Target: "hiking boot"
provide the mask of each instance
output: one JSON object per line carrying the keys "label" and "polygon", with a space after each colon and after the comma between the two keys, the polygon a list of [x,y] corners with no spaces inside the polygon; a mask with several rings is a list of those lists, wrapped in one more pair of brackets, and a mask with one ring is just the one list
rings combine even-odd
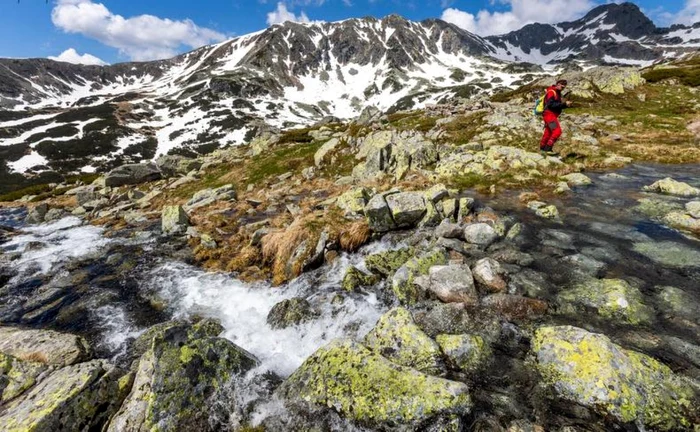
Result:
{"label": "hiking boot", "polygon": [[559,153],[554,151],[550,149],[550,150],[544,152],[545,155],[548,156],[552,157],[559,156]]}

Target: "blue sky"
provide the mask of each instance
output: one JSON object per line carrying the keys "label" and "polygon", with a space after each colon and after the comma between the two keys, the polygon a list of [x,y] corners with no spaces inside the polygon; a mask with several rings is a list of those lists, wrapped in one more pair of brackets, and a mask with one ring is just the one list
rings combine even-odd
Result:
{"label": "blue sky", "polygon": [[[579,18],[594,5],[601,4],[600,0],[293,0],[198,0],[49,0],[48,4],[41,0],[1,0],[3,4],[0,15],[0,57],[55,57],[72,62],[95,63],[101,60],[108,63],[169,57],[203,45],[263,29],[268,25],[286,20],[303,21],[334,21],[354,17],[370,16],[382,17],[395,12],[410,19],[442,18],[481,35],[504,33],[530,22],[557,22]],[[659,0],[641,0],[636,3],[660,26],[675,22],[692,23],[700,20],[700,0],[666,0],[661,7]]]}

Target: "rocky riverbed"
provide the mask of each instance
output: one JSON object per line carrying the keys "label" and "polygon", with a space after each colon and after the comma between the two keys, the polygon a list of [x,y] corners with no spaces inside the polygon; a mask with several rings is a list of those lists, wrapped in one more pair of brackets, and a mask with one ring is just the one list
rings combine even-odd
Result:
{"label": "rocky riverbed", "polygon": [[614,172],[589,173],[564,179],[568,191],[558,194],[507,192],[491,195],[433,189],[407,195],[394,190],[379,196],[390,212],[360,193],[361,208],[377,235],[357,252],[340,252],[337,257],[281,286],[239,280],[228,273],[202,271],[182,234],[163,236],[160,221],[108,230],[72,216],[26,226],[26,209],[0,208],[2,268],[0,275],[0,422],[8,430],[293,430],[670,430],[694,430],[700,422],[700,245],[693,229],[700,173],[697,165],[635,165]]}

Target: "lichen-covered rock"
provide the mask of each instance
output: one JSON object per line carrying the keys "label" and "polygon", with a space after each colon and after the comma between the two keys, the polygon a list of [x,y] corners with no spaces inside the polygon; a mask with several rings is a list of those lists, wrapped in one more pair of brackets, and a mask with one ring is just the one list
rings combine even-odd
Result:
{"label": "lichen-covered rock", "polygon": [[285,328],[293,325],[297,325],[304,322],[309,321],[318,316],[318,313],[305,298],[293,298],[285,300],[274,305],[267,316],[267,323],[274,329]]}
{"label": "lichen-covered rock", "polygon": [[669,226],[680,230],[687,231],[700,234],[700,219],[695,218],[685,212],[671,212],[664,216],[663,220],[665,224]]}
{"label": "lichen-covered rock", "polygon": [[213,337],[201,337],[188,325],[176,325],[155,333],[149,348],[140,360],[132,389],[119,411],[113,418],[108,428],[109,432],[122,432],[152,430],[167,431],[200,430],[217,429],[216,417],[212,415],[212,402],[218,392],[236,376],[245,373],[259,363],[252,355],[225,339]]}
{"label": "lichen-covered rock", "polygon": [[593,183],[591,179],[587,176],[583,174],[579,173],[571,173],[560,177],[566,181],[569,186],[587,186]]}
{"label": "lichen-covered rock", "polygon": [[34,361],[24,361],[12,356],[0,353],[0,405],[18,396],[31,387],[36,383],[37,377],[47,369],[46,365],[42,363]]}
{"label": "lichen-covered rock", "polygon": [[440,349],[437,344],[420,329],[414,322],[410,312],[403,308],[396,308],[389,311],[381,317],[374,328],[366,335],[364,342],[367,347],[395,363],[404,366],[410,367],[431,375],[439,375],[443,367]]}
{"label": "lichen-covered rock", "polygon": [[364,209],[364,213],[367,219],[370,229],[376,232],[386,232],[397,228],[392,216],[392,213],[386,200],[383,195],[377,194],[369,200]]}
{"label": "lichen-covered rock", "polygon": [[653,358],[615,345],[605,335],[592,333],[579,328],[568,326],[538,328],[531,343],[537,367],[545,383],[553,388],[559,398],[586,406],[606,416],[611,416],[621,422],[630,423],[637,421],[654,430],[688,430],[698,419],[700,402],[694,390],[682,377],[674,375],[670,369]]}
{"label": "lichen-covered rock", "polygon": [[326,162],[327,155],[335,150],[342,142],[337,138],[332,138],[326,142],[318,149],[314,155],[314,162],[316,167],[320,167]]}
{"label": "lichen-covered rock", "polygon": [[498,293],[503,292],[507,289],[507,284],[504,278],[505,273],[499,262],[489,257],[477,261],[472,270],[475,279],[482,290],[491,293]]}
{"label": "lichen-covered rock", "polygon": [[353,266],[350,266],[347,270],[341,285],[345,291],[355,291],[361,287],[365,287],[374,285],[380,281],[379,276],[372,274],[366,274]]}
{"label": "lichen-covered rock", "polygon": [[558,209],[553,205],[548,205],[545,203],[534,201],[529,203],[528,202],[528,207],[533,210],[534,210],[536,215],[543,218],[548,219],[554,219],[558,218],[559,214]]}
{"label": "lichen-covered rock", "polygon": [[402,305],[412,305],[426,297],[425,292],[413,282],[419,276],[428,274],[431,267],[438,265],[445,265],[447,262],[447,255],[443,249],[436,249],[419,257],[415,257],[407,261],[394,275],[392,279],[392,288],[395,295]]}
{"label": "lichen-covered rock", "polygon": [[458,302],[470,305],[474,305],[478,303],[478,295],[475,288],[474,279],[471,270],[468,265],[450,265],[446,266],[436,266],[429,269],[430,282],[429,289],[437,298],[446,303]]}
{"label": "lichen-covered rock", "polygon": [[50,330],[43,330],[23,329],[11,327],[0,327],[0,352],[24,360],[29,360],[57,366],[68,366],[89,359],[93,353],[88,344],[82,337],[66,333],[61,333]]}
{"label": "lichen-covered rock", "polygon": [[0,424],[5,432],[31,431],[36,432],[52,432],[64,430],[77,430],[81,431],[96,430],[114,413],[123,399],[125,391],[119,387],[119,375],[113,366],[101,360],[95,360],[64,367],[52,373],[18,398],[10,402],[0,414]]}
{"label": "lichen-covered rock", "polygon": [[360,215],[364,215],[364,210],[366,205],[370,198],[370,191],[362,186],[357,188],[353,188],[341,195],[336,201],[336,205],[347,214],[353,215],[357,214]]}
{"label": "lichen-covered rock", "polygon": [[457,224],[450,222],[447,218],[439,224],[435,230],[435,236],[443,238],[461,238],[463,235],[463,231],[461,227]]}
{"label": "lichen-covered rock", "polygon": [[391,250],[370,255],[365,258],[365,266],[373,273],[386,277],[390,276],[394,273],[410,259],[415,256],[415,250],[412,248],[404,248],[396,250]]}
{"label": "lichen-covered rock", "polygon": [[131,164],[123,165],[114,169],[105,175],[104,180],[105,187],[117,187],[125,185],[136,184],[157,180],[161,178],[161,172],[155,164],[151,163],[143,164]]}
{"label": "lichen-covered rock", "polygon": [[399,427],[415,429],[428,421],[446,416],[463,415],[470,413],[472,404],[468,388],[465,384],[427,375],[413,369],[397,365],[380,355],[355,342],[346,340],[337,340],[320,349],[309,358],[289,377],[280,390],[280,394],[291,403],[301,404],[317,409],[329,407],[352,421],[371,428],[394,428]]}
{"label": "lichen-covered rock", "polygon": [[646,191],[661,193],[671,195],[687,197],[693,197],[700,196],[700,189],[692,186],[686,183],[677,181],[669,177],[667,177],[643,188]]}
{"label": "lichen-covered rock", "polygon": [[590,308],[602,317],[622,323],[635,325],[642,324],[650,324],[653,320],[653,309],[646,305],[640,290],[624,280],[618,279],[589,279],[588,281],[578,284],[572,288],[561,292],[558,296],[558,301],[563,307],[565,312],[569,312],[568,305]]}
{"label": "lichen-covered rock", "polygon": [[700,219],[700,201],[692,201],[685,204],[685,208],[688,214],[694,218],[699,219]]}
{"label": "lichen-covered rock", "polygon": [[415,226],[423,217],[426,212],[426,204],[425,199],[421,193],[415,192],[403,192],[386,196],[386,201],[391,212],[393,220],[399,228],[406,228]]}
{"label": "lichen-covered rock", "polygon": [[161,218],[162,232],[167,235],[180,234],[184,234],[189,226],[189,219],[183,208],[177,205],[175,206],[164,206],[162,210]]}
{"label": "lichen-covered rock", "polygon": [[483,246],[488,246],[498,239],[499,236],[495,229],[490,225],[486,223],[474,223],[476,224],[471,224],[465,227],[463,235],[466,242]]}
{"label": "lichen-covered rock", "polygon": [[689,293],[676,287],[668,286],[658,287],[659,292],[657,296],[660,308],[663,312],[671,316],[677,316],[687,320],[694,321],[700,323],[700,301]]}
{"label": "lichen-covered rock", "polygon": [[26,223],[31,224],[37,224],[41,223],[45,221],[45,217],[49,210],[49,206],[45,203],[41,203],[36,205],[30,209],[25,220]]}
{"label": "lichen-covered rock", "polygon": [[683,268],[686,267],[700,267],[700,251],[694,248],[689,247],[683,244],[670,241],[651,241],[636,243],[633,246],[633,250],[643,255],[656,262],[666,266]]}
{"label": "lichen-covered rock", "polygon": [[464,334],[455,335],[441,334],[436,337],[436,341],[443,353],[447,356],[449,364],[454,368],[469,374],[473,374],[481,370],[488,362],[491,358],[493,354],[491,348],[482,337],[478,335]]}
{"label": "lichen-covered rock", "polygon": [[162,337],[167,330],[174,328],[187,328],[189,333],[188,338],[205,338],[218,336],[224,331],[224,327],[216,320],[212,319],[203,319],[194,323],[177,320],[168,321],[151,326],[138,336],[131,346],[130,353],[135,357],[140,357],[151,348],[152,343],[155,337]]}
{"label": "lichen-covered rock", "polygon": [[227,184],[220,187],[200,190],[194,193],[191,199],[185,204],[184,209],[190,211],[194,209],[212,204],[218,201],[232,201],[237,199],[237,193],[233,184]]}
{"label": "lichen-covered rock", "polygon": [[682,210],[682,205],[674,200],[677,198],[669,197],[657,197],[653,198],[643,198],[638,200],[638,205],[633,209],[651,218],[662,219],[665,215],[674,211]]}

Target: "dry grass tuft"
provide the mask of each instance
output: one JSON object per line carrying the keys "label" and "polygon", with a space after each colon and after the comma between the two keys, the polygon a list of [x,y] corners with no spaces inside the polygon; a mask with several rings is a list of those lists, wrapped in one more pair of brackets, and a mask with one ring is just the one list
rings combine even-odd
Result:
{"label": "dry grass tuft", "polygon": [[280,284],[300,274],[302,268],[287,269],[287,264],[292,255],[301,243],[308,240],[311,240],[312,234],[307,225],[305,218],[301,217],[295,220],[286,229],[271,233],[263,238],[263,245],[262,249],[264,262],[272,265],[273,279],[273,284]]}
{"label": "dry grass tuft", "polygon": [[49,362],[48,356],[44,353],[40,352],[31,352],[27,353],[21,353],[14,356],[19,359],[24,361],[41,363],[48,364]]}
{"label": "dry grass tuft", "polygon": [[244,246],[240,251],[232,260],[230,260],[226,268],[226,271],[233,272],[241,272],[250,267],[258,263],[261,257],[261,252],[259,248],[252,246]]}
{"label": "dry grass tuft", "polygon": [[363,245],[369,240],[371,233],[370,227],[365,219],[361,219],[352,223],[340,232],[339,239],[340,248],[349,252],[353,252]]}

